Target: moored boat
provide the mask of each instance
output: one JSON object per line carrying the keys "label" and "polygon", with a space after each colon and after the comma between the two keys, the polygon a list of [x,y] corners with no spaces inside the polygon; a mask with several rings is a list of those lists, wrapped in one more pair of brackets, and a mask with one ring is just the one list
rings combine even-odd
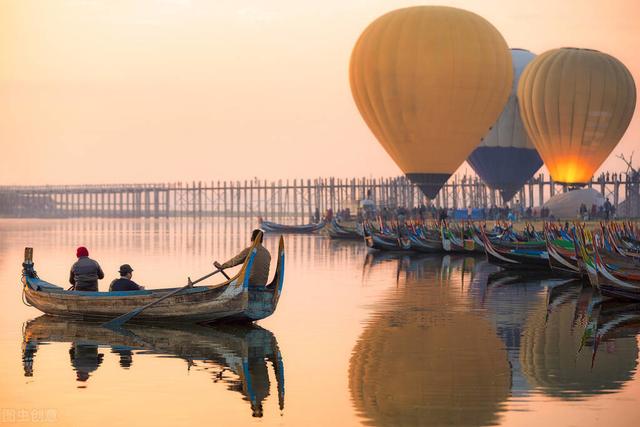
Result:
{"label": "moored boat", "polygon": [[[254,243],[247,258],[238,273],[233,277],[218,285],[196,286],[189,287],[163,300],[143,311],[135,317],[134,321],[159,323],[170,322],[205,323],[221,321],[241,321],[248,322],[262,319],[272,314],[275,310],[282,290],[284,279],[284,239],[280,237],[276,271],[272,283],[256,286],[249,286],[249,279],[259,239]],[[34,268],[31,248],[26,248],[23,266],[22,282],[24,301],[45,313],[55,316],[102,320],[112,319],[155,301],[178,288],[107,292],[92,292],[68,290],[39,278]]]}
{"label": "moored boat", "polygon": [[326,227],[325,229],[330,238],[334,239],[353,240],[362,240],[364,236],[362,225],[358,223],[356,223],[355,227],[350,227],[346,225],[341,223],[334,218]]}
{"label": "moored boat", "polygon": [[439,235],[431,230],[425,231],[427,232],[419,231],[409,234],[410,245],[411,249],[418,252],[427,253],[440,253],[444,252],[442,244],[442,240]]}
{"label": "moored boat", "polygon": [[536,247],[532,248],[519,248],[512,245],[504,246],[499,243],[491,241],[483,231],[482,236],[487,257],[489,262],[502,267],[507,268],[525,270],[533,270],[550,271],[549,256],[547,250],[541,250]]}
{"label": "moored boat", "polygon": [[290,233],[309,234],[314,233],[320,230],[325,226],[326,222],[322,221],[318,223],[313,223],[301,225],[286,225],[264,220],[261,217],[259,221],[259,226],[263,231],[271,233]]}
{"label": "moored boat", "polygon": [[557,230],[553,230],[548,225],[545,226],[544,235],[546,243],[550,266],[552,270],[577,277],[581,277],[585,275],[579,263],[578,254],[575,244],[575,239],[563,238],[565,235],[558,236]]}
{"label": "moored boat", "polygon": [[396,236],[385,235],[381,233],[377,233],[374,231],[365,229],[365,245],[371,249],[386,251],[411,251],[411,243],[409,239]]}
{"label": "moored boat", "polygon": [[604,256],[606,256],[606,249],[599,248],[599,237],[597,235],[593,246],[594,252],[595,274],[595,284],[601,292],[604,295],[633,300],[640,301],[640,268],[635,268],[611,264],[605,261]]}
{"label": "moored boat", "polygon": [[[441,227],[442,246],[445,252],[465,252],[465,245],[464,238],[461,234],[460,236],[456,235],[450,227],[445,224],[444,223]],[[471,247],[470,250],[474,250]]]}

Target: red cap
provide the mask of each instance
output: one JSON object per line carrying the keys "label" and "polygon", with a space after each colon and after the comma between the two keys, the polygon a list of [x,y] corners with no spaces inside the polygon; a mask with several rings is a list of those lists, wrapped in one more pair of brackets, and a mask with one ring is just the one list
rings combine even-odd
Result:
{"label": "red cap", "polygon": [[77,248],[76,255],[78,257],[89,256],[89,253],[87,248],[82,246]]}

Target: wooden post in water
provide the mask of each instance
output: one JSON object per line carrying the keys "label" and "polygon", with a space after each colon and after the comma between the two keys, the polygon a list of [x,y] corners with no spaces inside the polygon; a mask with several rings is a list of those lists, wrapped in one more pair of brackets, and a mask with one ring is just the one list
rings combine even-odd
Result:
{"label": "wooden post in water", "polygon": [[298,199],[297,192],[298,194],[297,183],[297,179],[293,179],[293,207],[294,211],[293,214],[296,221],[297,223],[298,217]]}

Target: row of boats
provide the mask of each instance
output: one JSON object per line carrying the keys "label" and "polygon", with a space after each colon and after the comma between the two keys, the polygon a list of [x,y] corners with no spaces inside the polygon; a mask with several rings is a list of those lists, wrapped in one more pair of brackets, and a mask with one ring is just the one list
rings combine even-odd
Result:
{"label": "row of boats", "polygon": [[[319,228],[314,228],[314,232],[319,230],[334,239],[346,239],[363,240],[368,248],[379,251],[428,253],[471,253],[486,254],[488,261],[506,269],[533,271],[548,274],[587,280],[604,295],[640,301],[640,228],[634,222],[605,222],[589,227],[583,223],[563,224],[546,222],[540,231],[528,222],[523,231],[515,231],[512,225],[498,224],[490,230],[486,225],[475,222],[450,223],[446,222],[422,222],[412,221],[404,222],[376,220],[349,225],[335,219]],[[301,232],[292,228],[288,232]]]}

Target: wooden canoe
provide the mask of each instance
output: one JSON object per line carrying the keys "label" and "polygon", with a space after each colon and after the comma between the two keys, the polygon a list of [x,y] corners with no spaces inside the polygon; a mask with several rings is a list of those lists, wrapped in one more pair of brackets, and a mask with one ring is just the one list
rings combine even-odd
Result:
{"label": "wooden canoe", "polygon": [[403,252],[411,251],[411,243],[409,239],[404,237],[400,237],[396,234],[392,235],[375,232],[375,231],[365,226],[364,231],[364,239],[365,243],[368,248],[382,251]]}
{"label": "wooden canoe", "polygon": [[603,256],[607,251],[599,246],[599,241],[595,241],[593,246],[594,250],[594,260],[596,272],[595,284],[603,295],[633,300],[640,301],[640,276],[638,276],[638,270],[632,270],[618,267],[618,266],[609,264],[603,260]]}
{"label": "wooden canoe", "polygon": [[[240,271],[231,279],[217,285],[192,287],[176,294],[140,313],[133,321],[162,323],[167,322],[207,323],[219,321],[256,321],[271,315],[275,310],[282,290],[284,279],[284,242],[281,235],[279,247],[276,272],[272,282],[261,286],[249,286],[249,279],[256,252],[257,239]],[[105,320],[114,318],[154,301],[177,288],[132,291],[102,292],[70,291],[39,278],[33,267],[32,255],[26,250],[22,278],[24,298],[27,303],[47,314],[57,316]]]}
{"label": "wooden canoe", "polygon": [[505,268],[521,270],[551,271],[549,260],[549,256],[547,251],[537,250],[513,249],[510,247],[504,247],[496,242],[492,242],[483,232],[482,236],[488,261],[493,264]]}
{"label": "wooden canoe", "polygon": [[547,251],[549,256],[549,260],[550,268],[553,270],[563,274],[568,274],[578,278],[583,276],[583,273],[579,264],[578,255],[574,242],[559,237],[554,235],[551,229],[545,228],[544,235],[547,247]]}
{"label": "wooden canoe", "polygon": [[301,225],[290,225],[280,224],[260,219],[259,223],[259,227],[265,232],[272,233],[290,233],[309,234],[314,233],[320,230],[327,224],[323,221],[319,223],[313,223]]}
{"label": "wooden canoe", "polygon": [[355,227],[350,227],[340,223],[334,218],[333,218],[331,222],[327,225],[326,230],[327,233],[331,239],[356,240],[362,240],[364,236],[361,224],[356,223]]}

